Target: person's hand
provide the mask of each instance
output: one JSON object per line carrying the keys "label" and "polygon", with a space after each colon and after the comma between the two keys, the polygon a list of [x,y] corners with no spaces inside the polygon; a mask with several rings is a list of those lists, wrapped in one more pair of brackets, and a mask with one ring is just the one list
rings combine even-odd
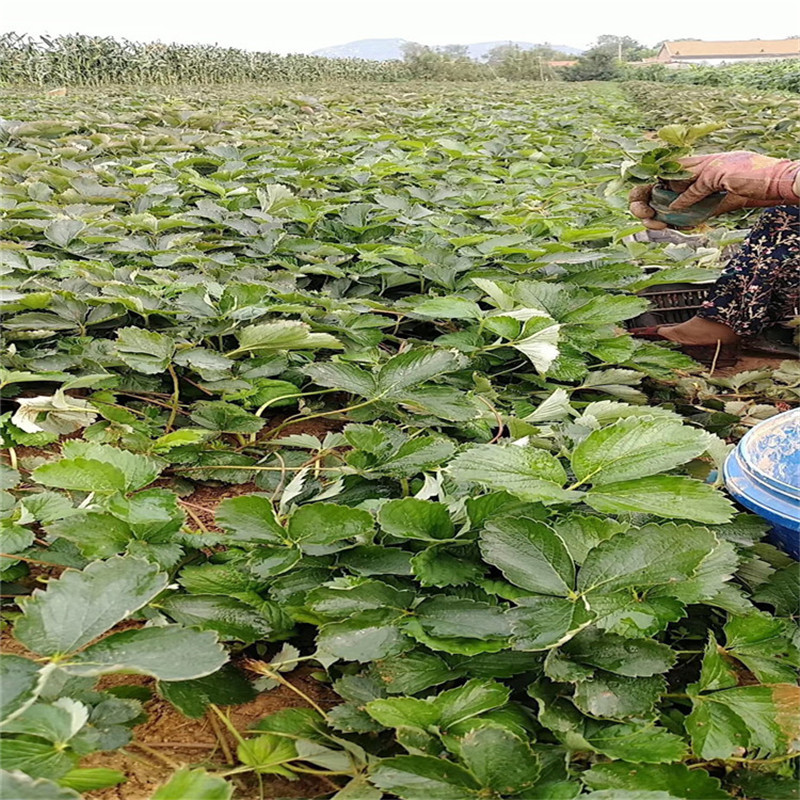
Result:
{"label": "person's hand", "polygon": [[[655,219],[656,211],[650,204],[652,189],[655,187],[651,184],[636,186],[629,191],[629,209],[632,214],[641,220],[642,224],[646,227],[653,230],[662,230],[669,227],[665,222]],[[747,199],[729,192],[712,214],[714,216],[751,206]],[[673,191],[681,191],[686,187],[686,181],[681,182],[669,182],[668,187]],[[765,205],[775,205],[771,203]]]}
{"label": "person's hand", "polygon": [[726,192],[745,200],[745,207],[771,206],[786,204],[797,204],[800,200],[795,190],[795,184],[800,173],[800,161],[773,158],[749,151],[734,151],[727,153],[720,153],[679,159],[682,166],[694,175],[694,179],[670,207],[675,210],[684,210],[715,192]]}
{"label": "person's hand", "polygon": [[[746,151],[724,153],[679,159],[682,166],[696,176],[691,181],[671,182],[668,188],[682,193],[673,203],[671,207],[676,210],[687,208],[710,194],[722,191],[728,194],[714,212],[714,216],[743,208],[799,203],[798,192],[800,181],[800,162],[777,159]],[[668,227],[666,223],[654,219],[656,212],[650,205],[651,184],[633,187],[629,195],[630,210],[648,229],[661,230]]]}

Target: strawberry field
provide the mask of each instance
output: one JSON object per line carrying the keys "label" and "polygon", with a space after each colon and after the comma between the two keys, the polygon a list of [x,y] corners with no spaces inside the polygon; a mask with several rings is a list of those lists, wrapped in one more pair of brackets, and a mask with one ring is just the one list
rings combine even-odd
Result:
{"label": "strawberry field", "polygon": [[734,507],[718,478],[724,456],[751,424],[800,402],[800,366],[793,359],[735,373],[709,372],[675,349],[629,337],[623,325],[649,307],[640,290],[661,284],[712,280],[751,222],[735,215],[685,241],[648,241],[627,208],[623,171],[663,124],[723,123],[702,146],[797,156],[800,100],[724,89],[633,84],[495,85],[368,85],[340,88],[43,94],[2,89],[0,129],[0,261],[3,305],[1,577],[3,581],[1,795],[12,800],[214,800],[295,797],[346,800],[797,799],[796,767],[800,744],[798,564],[768,542],[765,522]]}

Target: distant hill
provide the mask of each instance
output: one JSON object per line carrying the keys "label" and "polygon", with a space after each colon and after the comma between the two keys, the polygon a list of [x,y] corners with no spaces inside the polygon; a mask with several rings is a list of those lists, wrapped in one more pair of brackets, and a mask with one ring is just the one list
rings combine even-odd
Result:
{"label": "distant hill", "polygon": [[[379,61],[402,59],[402,47],[408,40],[396,38],[389,39],[363,39],[340,45],[315,50],[312,54],[332,58],[358,58]],[[467,44],[469,56],[474,59],[480,61],[492,48],[510,43],[507,41],[484,42]],[[580,55],[583,51],[579,49],[563,45],[548,45],[549,47],[569,55]],[[511,41],[522,49],[532,49],[543,45],[528,42]]]}

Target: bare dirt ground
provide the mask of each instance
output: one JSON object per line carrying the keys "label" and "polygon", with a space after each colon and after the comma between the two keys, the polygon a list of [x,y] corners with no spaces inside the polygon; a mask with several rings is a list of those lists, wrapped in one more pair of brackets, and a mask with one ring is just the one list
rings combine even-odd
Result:
{"label": "bare dirt ground", "polygon": [[[205,768],[211,771],[222,771],[236,767],[236,741],[211,711],[199,719],[188,718],[155,693],[155,680],[146,676],[117,674],[104,677],[98,681],[97,689],[106,689],[126,685],[142,686],[153,691],[153,698],[143,704],[148,719],[134,728],[132,741],[121,750],[96,752],[81,760],[80,766],[114,769],[126,775],[127,781],[117,786],[85,793],[86,800],[148,800],[159,786],[167,781],[176,769],[184,766]],[[297,798],[308,800],[331,793],[334,787],[325,779],[307,776],[294,781],[279,776],[263,775],[261,790],[256,778],[248,774],[236,776],[234,800],[275,800],[279,798]],[[308,707],[308,703],[285,685],[263,693],[248,703],[221,709],[240,733],[244,734],[259,720],[284,708]],[[286,679],[326,711],[342,701],[330,688],[311,677],[312,668],[304,666],[286,675]],[[32,653],[11,636],[6,629],[0,633],[0,649],[3,653],[33,657]],[[114,631],[139,626],[135,621],[115,626]]]}
{"label": "bare dirt ground", "polygon": [[[167,781],[174,771],[183,766],[201,766],[211,771],[230,769],[235,766],[236,741],[220,722],[210,714],[198,719],[187,718],[166,701],[156,697],[144,705],[149,718],[134,729],[134,740],[122,750],[96,753],[83,760],[81,766],[117,769],[127,775],[128,781],[115,787],[86,793],[85,798],[95,800],[148,800],[158,786]],[[300,798],[307,800],[330,793],[333,787],[322,779],[310,776],[294,781],[270,775],[263,776],[263,796],[253,775],[240,775],[235,780],[235,800],[274,800],[278,798]],[[223,709],[237,730],[244,733],[260,719],[282,709],[308,705],[285,685],[255,697],[252,702]],[[289,681],[326,710],[340,701],[330,689],[309,676],[310,668],[301,668],[287,676]],[[102,685],[138,684],[153,688],[152,679],[133,676],[113,676]]]}
{"label": "bare dirt ground", "polygon": [[746,352],[740,356],[736,364],[722,369],[715,370],[715,375],[720,376],[730,376],[741,372],[753,370],[773,370],[778,368],[785,357],[769,356]]}

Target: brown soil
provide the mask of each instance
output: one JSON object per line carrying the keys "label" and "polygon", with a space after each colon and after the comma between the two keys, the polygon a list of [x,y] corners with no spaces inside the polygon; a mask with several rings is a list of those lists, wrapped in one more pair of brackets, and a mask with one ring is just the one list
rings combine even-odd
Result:
{"label": "brown soil", "polygon": [[[220,528],[215,525],[215,511],[221,501],[228,498],[260,491],[253,482],[223,486],[201,485],[190,495],[179,500],[198,528],[200,523],[209,530],[219,532]],[[322,439],[328,432],[340,430],[344,426],[344,421],[321,418],[310,420],[299,420],[282,431],[280,436],[305,433]],[[283,422],[288,417],[276,417],[270,421],[270,426],[261,435],[266,437],[272,430]]]}
{"label": "brown soil", "polygon": [[[167,781],[175,769],[185,766],[201,766],[211,771],[230,769],[238,765],[235,760],[236,741],[216,718],[212,721],[211,712],[201,719],[188,719],[163,699],[156,697],[145,704],[148,720],[134,728],[134,740],[122,750],[96,753],[83,760],[81,766],[111,768],[123,772],[128,780],[118,786],[87,793],[85,798],[95,800],[148,800],[159,785]],[[279,797],[311,799],[331,793],[333,787],[322,779],[310,776],[295,781],[268,775],[263,776],[264,794],[260,795],[257,781],[253,775],[243,773],[234,780],[234,800],[272,800]],[[260,719],[283,708],[309,705],[287,687],[281,686],[259,696],[250,703],[222,709],[239,731],[245,732]],[[337,704],[338,699],[332,691],[309,676],[310,667],[299,669],[287,677],[295,686],[325,709]],[[101,687],[108,688],[113,685],[131,684],[155,687],[152,679],[136,676],[110,676],[102,680]],[[219,740],[225,741],[230,760]]]}
{"label": "brown soil", "polygon": [[190,496],[181,499],[180,502],[198,527],[198,521],[209,530],[219,532],[221,529],[215,525],[215,511],[220,502],[228,498],[260,491],[253,482],[242,484],[219,486],[200,485]]}
{"label": "brown soil", "polygon": [[[121,750],[94,753],[81,760],[81,767],[100,767],[121,771],[128,780],[117,786],[86,793],[87,800],[148,800],[159,786],[167,781],[175,770],[183,766],[203,767],[213,772],[236,767],[236,741],[217,718],[211,719],[212,712],[199,719],[188,718],[155,694],[155,681],[147,676],[115,674],[102,677],[96,685],[101,690],[126,685],[143,686],[153,690],[154,698],[144,704],[148,719],[133,729],[133,741]],[[333,785],[323,778],[304,776],[295,782],[279,776],[262,776],[263,796],[254,775],[243,774],[234,777],[234,800],[273,800],[277,798],[299,798],[310,800],[332,793]],[[261,719],[284,708],[308,707],[308,703],[287,687],[280,686],[275,689],[261,694],[249,703],[222,709],[237,730],[244,733]],[[330,688],[311,677],[312,667],[303,666],[284,677],[326,711],[341,701]],[[0,650],[5,654],[35,657],[6,630],[0,631]],[[130,621],[116,626],[114,631],[142,624]]]}
{"label": "brown soil", "polygon": [[735,365],[715,370],[715,376],[724,377],[734,375],[745,371],[758,370],[774,370],[779,368],[781,363],[787,358],[781,357],[745,354],[739,357]]}
{"label": "brown soil", "polygon": [[10,654],[33,658],[37,657],[23,645],[14,639],[7,627],[0,630],[0,652],[6,655]]}
{"label": "brown soil", "polygon": [[[282,436],[293,434],[309,434],[321,438],[328,432],[340,430],[344,425],[346,421],[340,419],[318,418],[307,420],[300,420],[286,427],[279,435]],[[270,421],[270,427],[264,430],[265,434],[279,425],[289,417],[276,417]]]}

